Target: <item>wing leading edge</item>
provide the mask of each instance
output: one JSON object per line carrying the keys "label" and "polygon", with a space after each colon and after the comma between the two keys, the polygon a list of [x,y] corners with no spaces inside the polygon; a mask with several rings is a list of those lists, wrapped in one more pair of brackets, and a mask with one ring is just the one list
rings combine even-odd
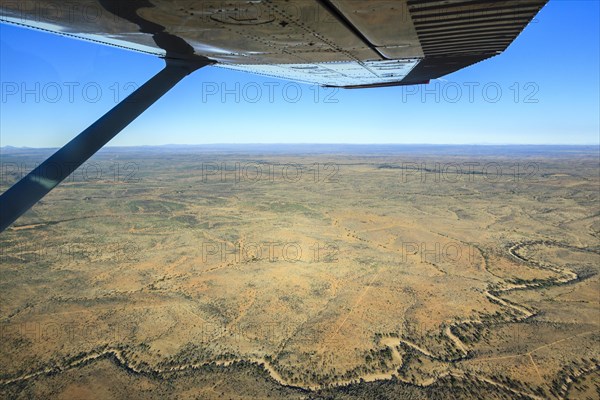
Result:
{"label": "wing leading edge", "polygon": [[165,58],[207,60],[221,67],[317,85],[352,88],[420,84],[458,70],[501,53],[507,48],[547,2],[543,0],[484,1],[480,0],[298,0],[292,1],[260,0],[209,0],[201,1],[179,0],[81,0],[70,2],[47,0],[28,1],[0,0],[0,21],[41,29],[59,34],[144,52]]}

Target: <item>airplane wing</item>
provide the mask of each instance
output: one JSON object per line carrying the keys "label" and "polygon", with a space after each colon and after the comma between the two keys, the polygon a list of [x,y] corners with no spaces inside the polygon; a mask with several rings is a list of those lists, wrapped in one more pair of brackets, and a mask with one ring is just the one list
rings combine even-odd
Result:
{"label": "airplane wing", "polygon": [[22,1],[0,0],[0,20],[78,38],[149,53],[163,57],[186,59],[202,57],[210,60],[220,67],[318,85],[351,88],[421,84],[494,56],[505,50],[545,4],[548,0],[514,0],[508,1],[476,0],[226,0],[83,0],[66,2],[51,0]]}
{"label": "airplane wing", "polygon": [[0,196],[0,232],[2,232],[187,75],[200,68],[210,65],[325,86],[359,88],[421,84],[494,56],[505,50],[548,0],[517,0],[501,1],[479,0],[138,0],[76,0],[67,2],[52,0],[0,0],[0,21],[43,30],[67,36],[148,53],[164,58],[166,65],[164,69],[19,181]]}

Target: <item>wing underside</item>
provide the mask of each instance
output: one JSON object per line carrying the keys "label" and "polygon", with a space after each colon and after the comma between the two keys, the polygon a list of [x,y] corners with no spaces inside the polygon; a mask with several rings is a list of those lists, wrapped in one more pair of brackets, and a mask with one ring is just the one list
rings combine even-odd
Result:
{"label": "wing underside", "polygon": [[262,0],[126,0],[89,0],[62,2],[48,0],[22,1],[0,0],[1,21],[49,31],[59,34],[149,53],[162,57],[189,60],[197,58],[208,59],[221,67],[318,85],[352,88],[403,85],[424,83],[501,53],[508,47],[548,0],[515,0],[509,1],[449,0],[296,0],[292,1]]}

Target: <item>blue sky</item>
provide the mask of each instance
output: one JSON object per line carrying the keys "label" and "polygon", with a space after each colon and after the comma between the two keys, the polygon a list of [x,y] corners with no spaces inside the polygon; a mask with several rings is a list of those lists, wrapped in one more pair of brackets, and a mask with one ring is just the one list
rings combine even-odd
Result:
{"label": "blue sky", "polygon": [[[407,143],[454,144],[599,144],[600,126],[599,1],[555,1],[550,2],[504,54],[448,76],[425,87],[371,89],[334,92],[326,89],[297,84],[286,86],[287,82],[213,67],[203,69],[187,78],[108,144],[112,146],[225,143]],[[13,26],[0,24],[0,79],[2,86],[0,105],[0,146],[58,147],[64,144],[111,108],[130,91],[130,82],[140,85],[161,69],[164,62],[151,56]],[[239,85],[239,103],[233,94],[222,98],[222,89],[234,90]],[[270,85],[273,89],[273,99],[268,98]],[[263,92],[256,102],[257,88]],[[24,88],[38,94],[24,94]],[[207,90],[218,91],[210,96]]]}

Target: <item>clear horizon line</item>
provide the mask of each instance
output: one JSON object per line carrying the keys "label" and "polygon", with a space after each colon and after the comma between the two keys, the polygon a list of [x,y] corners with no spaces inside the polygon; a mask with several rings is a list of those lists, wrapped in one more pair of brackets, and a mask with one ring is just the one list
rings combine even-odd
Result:
{"label": "clear horizon line", "polygon": [[[579,144],[565,143],[334,143],[336,142],[326,143],[296,142],[245,142],[243,143],[178,143],[156,144],[122,145],[105,146],[101,149],[120,148],[152,147],[187,146],[191,147],[204,146],[242,146],[246,145],[277,146],[291,146],[296,145],[309,146],[433,146],[478,146],[482,147],[497,146],[503,147],[532,146],[561,146],[565,147],[598,146],[600,147],[600,143],[583,143]],[[10,145],[0,146],[0,149],[8,148],[21,149],[57,149],[62,146],[46,147],[18,146]]]}

